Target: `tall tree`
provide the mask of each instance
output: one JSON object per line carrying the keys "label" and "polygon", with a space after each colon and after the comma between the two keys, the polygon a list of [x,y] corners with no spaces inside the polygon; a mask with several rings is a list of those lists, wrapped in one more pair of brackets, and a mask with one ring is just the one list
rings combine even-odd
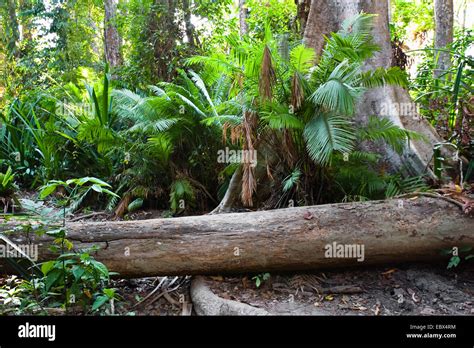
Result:
{"label": "tall tree", "polygon": [[[391,171],[400,171],[405,174],[415,175],[426,174],[433,178],[436,177],[430,168],[430,164],[433,157],[433,146],[442,141],[432,126],[416,113],[416,108],[407,91],[398,87],[388,86],[367,91],[359,104],[356,116],[357,122],[366,122],[369,115],[376,115],[381,118],[387,118],[396,124],[410,130],[415,131],[425,136],[426,141],[411,141],[405,150],[403,155],[399,155],[386,146],[381,145],[375,150],[382,154],[384,160],[383,166]],[[315,49],[318,55],[322,52],[325,42],[323,35],[328,35],[332,32],[337,32],[345,20],[356,15],[361,12],[370,13],[377,15],[372,33],[375,43],[380,47],[380,51],[367,62],[368,68],[374,69],[380,67],[386,68],[390,67],[392,54],[391,49],[387,1],[357,0],[348,0],[343,2],[336,0],[312,0],[310,12],[304,36],[304,41],[306,45]]]}
{"label": "tall tree", "polygon": [[297,18],[299,22],[299,27],[301,34],[304,34],[309,13],[310,10],[311,0],[295,0],[295,2],[297,6]]}
{"label": "tall tree", "polygon": [[118,0],[104,0],[105,12],[104,22],[105,36],[105,43],[104,41],[106,59],[111,68],[114,68],[121,65],[123,61],[121,53],[121,38],[118,31],[117,26],[116,20],[117,16],[117,8]]}
{"label": "tall tree", "polygon": [[28,14],[29,13],[33,12],[33,8],[34,4],[31,0],[20,0],[19,3],[20,12],[25,13],[21,16],[20,21],[22,36],[22,40],[27,41],[31,41],[33,37],[32,36],[32,20],[33,16]]}
{"label": "tall tree", "polygon": [[248,9],[246,6],[246,1],[244,0],[239,0],[239,14],[240,30],[241,36],[243,36],[247,35],[248,31],[248,25],[247,21],[248,15]]}
{"label": "tall tree", "polygon": [[441,49],[434,54],[438,57],[437,62],[437,68],[434,73],[435,77],[438,77],[451,67],[451,57],[449,52],[440,51],[447,48],[453,41],[453,29],[454,17],[453,0],[434,0],[435,26],[435,40],[434,45],[435,49]]}
{"label": "tall tree", "polygon": [[5,27],[7,43],[7,47],[9,55],[15,57],[19,57],[20,53],[18,45],[20,36],[19,26],[17,16],[17,4],[16,0],[7,0],[6,3],[7,17],[6,15]]}
{"label": "tall tree", "polygon": [[191,20],[191,14],[192,16],[191,7],[191,1],[189,0],[182,0],[185,27],[186,35],[189,44],[191,48],[194,48],[199,44],[198,40],[199,40],[195,32],[195,27]]}
{"label": "tall tree", "polygon": [[150,14],[149,31],[149,40],[151,40],[153,49],[154,65],[154,74],[156,79],[164,81],[169,81],[174,74],[173,61],[176,52],[176,42],[179,32],[178,27],[175,22],[176,0],[154,0]]}

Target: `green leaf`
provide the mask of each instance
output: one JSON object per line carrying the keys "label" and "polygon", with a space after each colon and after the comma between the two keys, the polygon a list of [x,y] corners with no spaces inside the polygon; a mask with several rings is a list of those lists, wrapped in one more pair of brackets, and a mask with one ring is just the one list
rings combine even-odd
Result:
{"label": "green leaf", "polygon": [[113,192],[107,189],[102,189],[103,193],[108,194],[108,195],[113,197],[120,198],[120,196]]}
{"label": "green leaf", "polygon": [[104,289],[103,290],[104,294],[110,299],[114,298],[115,294],[115,289],[106,288]]}
{"label": "green leaf", "polygon": [[77,265],[76,265],[72,267],[72,273],[77,282],[78,279],[79,280],[84,273],[85,271],[85,269]]}
{"label": "green leaf", "polygon": [[96,191],[94,192],[102,193],[103,191],[102,187],[96,184],[95,184],[91,186],[92,190]]}
{"label": "green leaf", "polygon": [[128,205],[128,212],[132,212],[137,210],[141,208],[142,207],[144,202],[142,198],[137,198],[139,199],[136,199]]}
{"label": "green leaf", "polygon": [[447,268],[450,269],[454,267],[457,267],[459,264],[461,260],[459,256],[453,256],[450,260],[448,264]]}
{"label": "green leaf", "polygon": [[44,199],[53,193],[56,189],[58,185],[59,184],[48,184],[41,189],[39,195],[39,199]]}
{"label": "green leaf", "polygon": [[44,275],[46,276],[50,270],[54,267],[56,261],[50,261],[43,263],[41,266],[41,270],[43,274]]}
{"label": "green leaf", "polygon": [[71,258],[77,257],[77,254],[75,253],[65,253],[58,256],[58,260],[66,259]]}
{"label": "green leaf", "polygon": [[45,285],[45,290],[48,291],[49,291],[52,286],[56,283],[62,274],[62,270],[58,269],[52,269],[48,274],[44,283]]}
{"label": "green leaf", "polygon": [[102,263],[98,261],[91,259],[91,263],[94,267],[96,269],[102,274],[106,277],[108,278],[109,276],[109,272],[106,266]]}
{"label": "green leaf", "polygon": [[301,173],[302,172],[298,169],[300,168],[296,168],[288,177],[284,179],[283,184],[283,192],[287,192],[294,187],[294,185],[298,183],[300,179]]}
{"label": "green leaf", "polygon": [[109,301],[109,298],[106,296],[102,295],[97,297],[93,304],[92,309],[94,311],[101,307],[102,306],[107,302]]}
{"label": "green leaf", "polygon": [[59,229],[51,230],[46,232],[47,235],[57,238],[64,238],[66,236],[66,232],[65,229],[61,228]]}
{"label": "green leaf", "polygon": [[89,183],[96,184],[101,187],[106,187],[110,188],[112,186],[107,183],[97,178],[91,177],[85,177],[81,178],[71,179],[66,181],[67,185],[69,185],[73,183],[79,186],[83,186],[84,184]]}

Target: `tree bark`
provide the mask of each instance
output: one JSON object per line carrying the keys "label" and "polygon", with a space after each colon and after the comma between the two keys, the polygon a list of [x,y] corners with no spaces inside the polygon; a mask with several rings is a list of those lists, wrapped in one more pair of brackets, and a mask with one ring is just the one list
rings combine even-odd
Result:
{"label": "tree bark", "polygon": [[[434,45],[435,49],[446,49],[453,41],[453,33],[454,15],[453,0],[434,0],[435,24],[435,40]],[[434,77],[439,77],[447,71],[451,66],[451,58],[450,53],[441,51],[437,52],[435,50],[435,57],[438,56],[437,64],[437,68],[434,73]]]}
{"label": "tree bark", "polygon": [[105,12],[105,21],[104,25],[105,31],[105,49],[106,59],[109,65],[112,69],[122,65],[123,61],[121,53],[121,38],[118,32],[116,21],[117,13],[117,8],[118,0],[104,0]]}
{"label": "tree bark", "polygon": [[242,172],[242,168],[238,167],[230,179],[229,185],[223,198],[219,204],[210,214],[228,213],[230,212],[234,204],[240,196],[242,185],[242,178],[243,174]]}
{"label": "tree bark", "polygon": [[[425,136],[427,141],[412,141],[401,156],[383,144],[371,149],[383,155],[383,166],[392,172],[401,172],[405,175],[420,175],[424,174],[434,179],[436,178],[430,166],[432,162],[434,145],[442,142],[435,129],[425,120],[420,117],[416,110],[416,106],[411,99],[407,91],[399,87],[388,86],[369,90],[360,101],[356,115],[356,121],[362,123],[367,121],[368,116],[373,115],[383,118],[388,118],[397,125],[409,130],[415,131]],[[341,25],[344,20],[356,15],[362,11],[379,15],[375,20],[375,25],[373,34],[375,43],[380,46],[380,51],[366,63],[365,69],[374,69],[380,67],[387,68],[391,66],[391,59],[392,55],[391,48],[388,15],[388,1],[354,0],[341,1],[337,0],[312,0],[310,12],[305,32],[304,41],[306,45],[315,49],[317,54],[320,55],[325,45],[324,35],[339,31]],[[442,149],[444,157],[450,157],[449,149]]]}
{"label": "tree bark", "polygon": [[23,41],[30,42],[30,45],[33,38],[32,33],[32,16],[27,13],[33,9],[31,8],[35,5],[29,0],[20,0],[19,3],[20,11],[24,13],[21,17],[21,21],[20,21],[22,36],[20,39]]}
{"label": "tree bark", "polygon": [[183,0],[183,5],[184,19],[186,35],[190,47],[194,49],[198,44],[198,39],[196,35],[195,34],[195,28],[191,20],[191,16],[192,14],[190,4],[190,0]]}
{"label": "tree bark", "polygon": [[[140,277],[164,275],[187,275],[277,271],[296,271],[386,263],[409,262],[441,259],[440,250],[474,245],[474,220],[461,212],[460,208],[442,199],[419,197],[418,198],[293,208],[258,212],[122,222],[67,223],[67,238],[74,243],[75,249],[83,249],[95,245],[100,248],[94,256],[108,266],[111,271],[119,272],[121,277]],[[39,246],[40,261],[56,257],[47,249],[52,239],[48,236],[37,237],[33,232],[13,232],[7,236],[16,244],[34,243]],[[326,246],[335,242],[340,245],[364,245],[364,263],[352,258],[326,257]],[[13,226],[9,223],[0,227],[3,231]]]}
{"label": "tree bark", "polygon": [[174,68],[170,67],[175,56],[176,40],[178,36],[178,28],[175,22],[176,0],[154,0],[154,2],[150,13],[149,32],[149,39],[153,46],[154,66],[154,73],[157,81],[170,81],[174,73]]}
{"label": "tree bark", "polygon": [[244,0],[239,0],[239,15],[240,31],[241,37],[242,37],[248,34],[248,25],[247,21],[248,15],[248,10],[246,7],[246,1]]}
{"label": "tree bark", "polygon": [[312,0],[295,0],[295,2],[297,6],[297,18],[299,23],[299,27],[301,35],[303,35],[305,31],[310,9],[311,1]]}
{"label": "tree bark", "polygon": [[6,25],[6,33],[7,45],[8,51],[10,56],[17,58],[20,56],[20,52],[17,46],[20,38],[19,25],[17,17],[17,4],[16,0],[7,0],[6,7],[7,5],[7,13],[8,19]]}

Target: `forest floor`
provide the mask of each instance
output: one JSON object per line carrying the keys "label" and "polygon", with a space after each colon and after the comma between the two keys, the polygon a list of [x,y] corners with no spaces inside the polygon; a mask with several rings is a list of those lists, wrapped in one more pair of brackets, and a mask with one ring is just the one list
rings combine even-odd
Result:
{"label": "forest floor", "polygon": [[[391,268],[381,267],[301,274],[287,274],[273,275],[258,288],[250,276],[226,277],[219,276],[206,278],[209,287],[219,297],[244,303],[264,309],[271,314],[280,315],[474,315],[474,270],[471,265],[460,266],[455,270],[447,270],[445,265],[404,265]],[[190,303],[189,286],[190,282],[188,278],[179,289],[164,296],[158,291],[146,301],[134,308],[124,303],[122,313],[132,312],[136,315],[183,315],[183,309]],[[120,280],[115,284],[129,304],[137,303],[137,298],[145,298],[154,288],[159,279],[139,279],[135,280]]]}

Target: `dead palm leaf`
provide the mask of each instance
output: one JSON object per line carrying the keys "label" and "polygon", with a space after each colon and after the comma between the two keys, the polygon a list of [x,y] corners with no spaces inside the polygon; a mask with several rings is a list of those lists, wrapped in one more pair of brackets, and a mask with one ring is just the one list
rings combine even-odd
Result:
{"label": "dead palm leaf", "polygon": [[272,99],[273,92],[273,88],[276,82],[276,74],[273,65],[271,53],[270,49],[265,45],[264,51],[261,69],[259,84],[259,90],[262,100],[268,100]]}

